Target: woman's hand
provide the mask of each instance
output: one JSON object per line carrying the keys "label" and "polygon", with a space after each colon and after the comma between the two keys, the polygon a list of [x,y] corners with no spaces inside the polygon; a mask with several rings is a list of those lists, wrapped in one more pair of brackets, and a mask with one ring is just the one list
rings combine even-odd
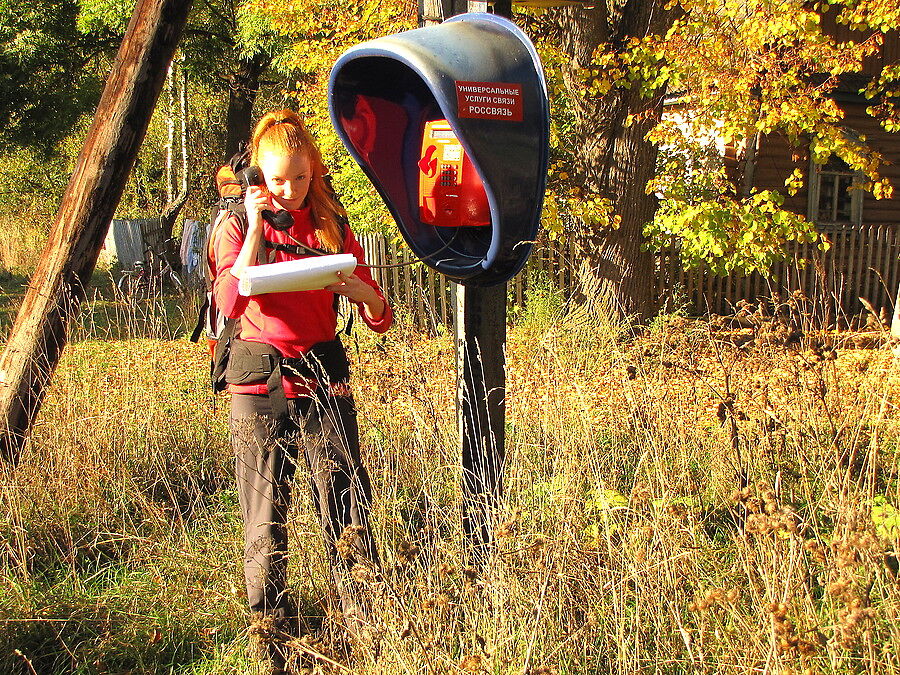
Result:
{"label": "woman's hand", "polygon": [[376,299],[377,295],[374,289],[363,281],[356,274],[347,275],[340,271],[335,272],[341,281],[325,287],[325,290],[342,295],[349,298],[352,302],[360,302],[368,304]]}
{"label": "woman's hand", "polygon": [[372,286],[366,283],[354,274],[347,275],[339,271],[336,273],[340,281],[324,288],[329,291],[346,297],[353,302],[364,304],[368,315],[374,320],[379,320],[383,315],[385,307],[383,302]]}
{"label": "woman's hand", "polygon": [[260,214],[263,210],[272,208],[270,198],[267,192],[258,186],[249,186],[244,200],[247,218],[247,229],[242,246],[235,261],[230,270],[231,274],[238,279],[246,268],[255,264],[263,237],[263,221]]}
{"label": "woman's hand", "polygon": [[262,225],[262,220],[261,213],[265,210],[274,210],[271,200],[270,194],[261,186],[252,185],[247,188],[244,200],[244,204],[248,222],[251,227],[255,224]]}

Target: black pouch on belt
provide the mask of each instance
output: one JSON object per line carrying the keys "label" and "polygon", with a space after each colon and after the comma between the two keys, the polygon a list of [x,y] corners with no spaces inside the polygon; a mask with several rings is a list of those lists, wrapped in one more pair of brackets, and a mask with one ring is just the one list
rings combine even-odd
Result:
{"label": "black pouch on belt", "polygon": [[314,344],[307,354],[299,359],[284,359],[283,364],[288,372],[294,372],[302,376],[311,377],[324,384],[346,383],[350,377],[350,366],[345,349],[339,338],[337,336],[332,340]]}
{"label": "black pouch on belt", "polygon": [[266,383],[272,411],[275,418],[280,420],[288,416],[287,400],[283,389],[281,364],[283,357],[277,349],[268,344],[237,339],[231,341],[231,350],[225,372],[225,382],[238,385]]}

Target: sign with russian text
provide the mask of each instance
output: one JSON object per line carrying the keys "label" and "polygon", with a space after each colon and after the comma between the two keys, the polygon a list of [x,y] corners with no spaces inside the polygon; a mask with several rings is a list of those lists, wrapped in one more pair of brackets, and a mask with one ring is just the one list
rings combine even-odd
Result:
{"label": "sign with russian text", "polygon": [[459,118],[489,119],[493,120],[522,121],[523,117],[522,84],[456,81],[456,86]]}

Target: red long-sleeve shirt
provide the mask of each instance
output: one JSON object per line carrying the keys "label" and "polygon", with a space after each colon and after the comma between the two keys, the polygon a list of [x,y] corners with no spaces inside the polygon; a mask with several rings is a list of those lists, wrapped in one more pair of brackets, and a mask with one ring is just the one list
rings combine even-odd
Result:
{"label": "red long-sleeve shirt", "polygon": [[[229,273],[242,247],[244,238],[238,217],[232,216],[217,229],[216,237],[211,244],[214,259],[209,262],[214,276],[213,293],[219,311],[228,317],[241,319],[241,339],[269,344],[279,350],[283,356],[293,358],[303,356],[314,344],[334,339],[337,327],[334,294],[326,290],[318,290],[272,293],[246,297],[238,294],[238,279]],[[384,333],[393,321],[392,311],[365,263],[363,251],[349,227],[344,227],[343,252],[353,254],[359,263],[354,273],[375,290],[384,303],[385,309],[381,318],[376,320],[369,316],[363,303],[355,303],[363,321],[375,332]],[[264,224],[263,239],[276,243],[295,245],[294,239],[311,248],[321,248],[313,226],[309,207],[290,212],[294,218],[294,225],[282,233]],[[314,384],[305,378],[285,377],[283,381],[286,396],[295,397],[309,393]],[[266,384],[229,385],[228,390],[233,393],[266,394]],[[270,263],[305,257],[281,251],[267,250]]]}

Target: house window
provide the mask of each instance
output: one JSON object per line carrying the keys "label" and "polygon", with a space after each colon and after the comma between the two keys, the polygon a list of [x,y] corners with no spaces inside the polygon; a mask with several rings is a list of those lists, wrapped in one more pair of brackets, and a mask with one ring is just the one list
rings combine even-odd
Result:
{"label": "house window", "polygon": [[818,224],[862,224],[862,189],[858,187],[862,182],[862,174],[852,169],[840,158],[833,156],[823,165],[810,161],[810,183],[808,213],[809,220]]}

